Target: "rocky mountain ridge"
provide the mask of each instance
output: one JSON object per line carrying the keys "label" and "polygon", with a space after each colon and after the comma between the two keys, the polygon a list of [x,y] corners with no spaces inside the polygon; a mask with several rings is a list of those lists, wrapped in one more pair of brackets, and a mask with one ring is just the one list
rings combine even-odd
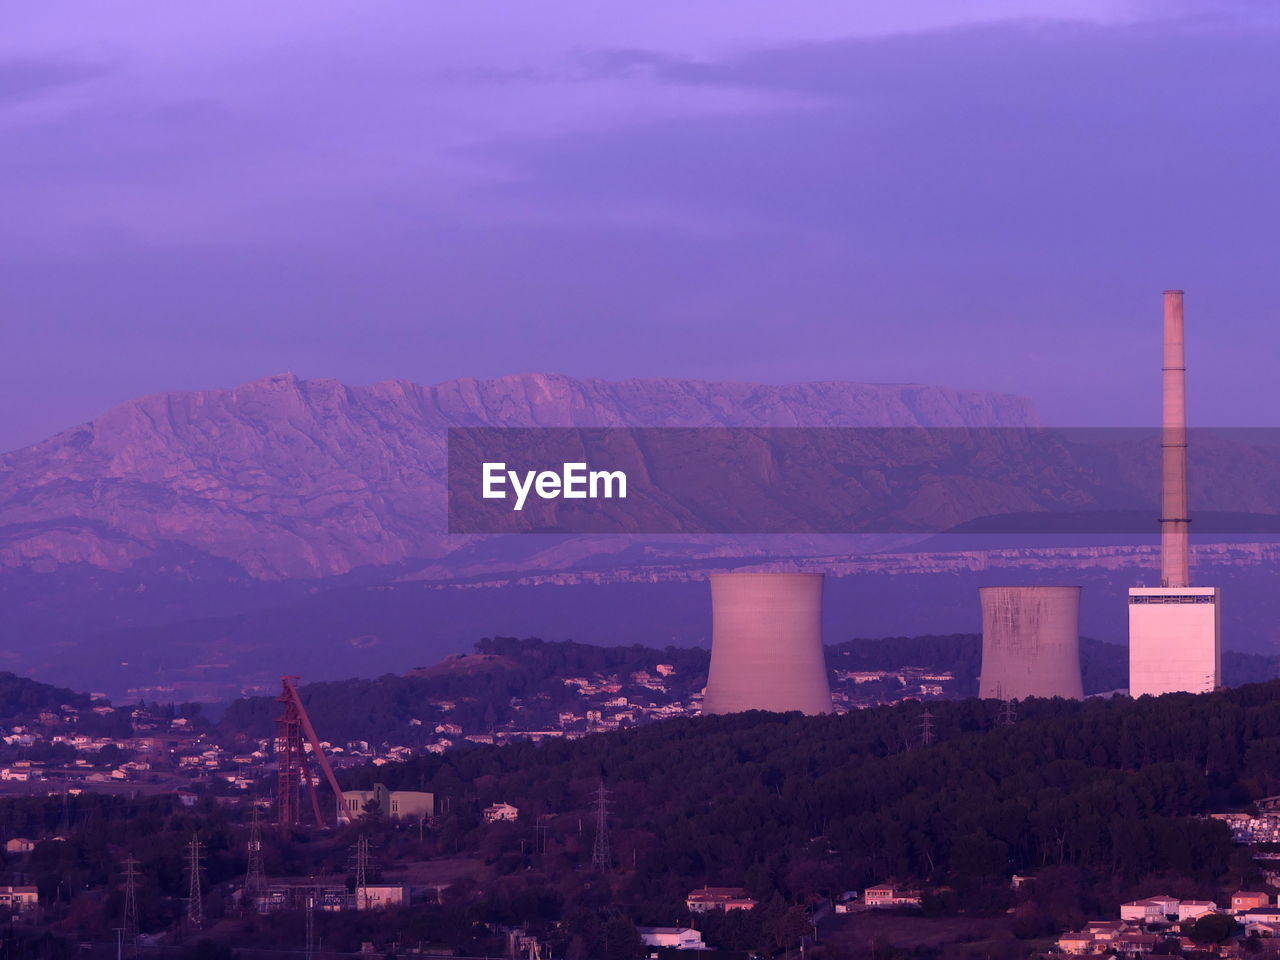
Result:
{"label": "rocky mountain ridge", "polygon": [[662,379],[611,382],[532,373],[492,380],[460,379],[429,387],[398,380],[359,387],[283,374],[228,389],[159,394],[123,403],[90,422],[0,457],[0,567],[50,570],[73,564],[120,572],[170,551],[212,558],[256,579],[321,579],[411,561],[440,561],[470,542],[445,535],[445,429],[453,426],[1028,426],[1038,422],[1029,401],[1012,396],[917,385],[822,383],[771,385]]}

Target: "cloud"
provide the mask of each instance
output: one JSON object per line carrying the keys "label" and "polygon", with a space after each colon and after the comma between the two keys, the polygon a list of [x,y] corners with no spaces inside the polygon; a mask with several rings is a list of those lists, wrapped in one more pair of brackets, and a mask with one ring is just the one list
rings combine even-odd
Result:
{"label": "cloud", "polygon": [[[544,24],[519,6],[509,21],[485,22],[471,5],[451,5],[437,22],[390,4],[353,25],[326,13],[291,30],[232,3],[241,20],[163,14],[145,31],[127,17],[103,31],[102,44],[30,32],[27,53],[57,48],[114,65],[92,84],[26,85],[36,109],[0,112],[7,146],[0,158],[0,292],[17,333],[0,371],[6,403],[57,411],[57,427],[136,392],[239,382],[278,368],[361,381],[397,376],[423,381],[536,369],[604,376],[677,374],[713,378],[910,380],[1031,393],[1058,422],[1144,421],[1151,293],[1186,285],[1199,352],[1203,422],[1243,420],[1231,383],[1273,384],[1268,359],[1278,344],[1268,285],[1276,253],[1279,63],[1275,34],[1237,13],[1226,19],[1183,7],[1149,18],[1101,16],[958,25],[939,15],[909,24],[890,16],[854,27],[840,18],[861,4],[804,4],[781,15],[776,4],[653,4],[635,24],[607,20],[594,0]],[[260,15],[272,19],[300,9],[285,3]],[[14,422],[25,441],[46,432]],[[74,380],[74,398],[53,396]]]}
{"label": "cloud", "polygon": [[0,60],[0,110],[13,104],[31,100],[58,89],[86,82],[102,76],[109,71],[105,65],[76,62],[58,59],[13,58]]}

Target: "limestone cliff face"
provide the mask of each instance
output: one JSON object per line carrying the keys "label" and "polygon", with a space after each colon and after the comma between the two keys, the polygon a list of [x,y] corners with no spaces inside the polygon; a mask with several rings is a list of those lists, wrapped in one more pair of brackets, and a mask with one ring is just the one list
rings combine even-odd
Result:
{"label": "limestone cliff face", "polygon": [[445,531],[445,429],[450,426],[1017,426],[1036,423],[1030,404],[1022,398],[925,386],[836,383],[770,385],[672,380],[603,381],[534,374],[487,380],[461,379],[430,387],[395,380],[363,387],[280,374],[232,389],[155,395],[124,403],[91,422],[0,458],[0,566],[46,569],[77,562],[118,571],[174,545],[233,562],[254,578],[324,578],[362,567],[444,557],[461,544]]}

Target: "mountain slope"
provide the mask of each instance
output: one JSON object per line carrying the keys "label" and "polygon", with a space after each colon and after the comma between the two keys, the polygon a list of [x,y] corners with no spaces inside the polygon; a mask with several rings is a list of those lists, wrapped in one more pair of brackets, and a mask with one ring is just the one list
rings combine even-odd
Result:
{"label": "mountain slope", "polygon": [[357,387],[281,374],[231,389],[155,395],[124,403],[91,422],[0,458],[0,566],[50,568],[71,564],[125,571],[144,559],[181,550],[232,563],[251,578],[329,578],[363,567],[442,557],[467,542],[445,536],[445,429],[450,426],[1021,426],[1035,423],[1035,414],[1022,398],[914,385],[820,383],[777,386],[673,380],[598,381],[528,374],[487,381],[464,379],[428,387],[397,380]]}

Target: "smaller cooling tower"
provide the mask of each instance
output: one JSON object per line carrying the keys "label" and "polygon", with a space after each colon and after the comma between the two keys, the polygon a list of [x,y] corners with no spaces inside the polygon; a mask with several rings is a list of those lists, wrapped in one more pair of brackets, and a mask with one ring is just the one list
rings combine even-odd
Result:
{"label": "smaller cooling tower", "polygon": [[993,586],[979,588],[983,626],[982,663],[979,688],[981,697],[1009,700],[1031,697],[1057,697],[1081,699],[1083,695],[1079,650],[1078,622],[1081,588],[1077,586]]}
{"label": "smaller cooling tower", "polygon": [[703,714],[724,714],[756,709],[776,712],[799,711],[808,714],[830,713],[832,703],[821,633],[823,574],[777,573],[739,573],[711,575],[713,619],[712,655],[702,710]]}

